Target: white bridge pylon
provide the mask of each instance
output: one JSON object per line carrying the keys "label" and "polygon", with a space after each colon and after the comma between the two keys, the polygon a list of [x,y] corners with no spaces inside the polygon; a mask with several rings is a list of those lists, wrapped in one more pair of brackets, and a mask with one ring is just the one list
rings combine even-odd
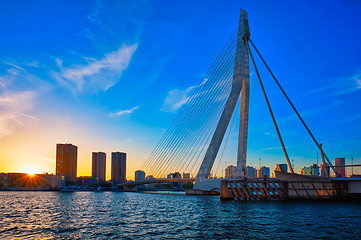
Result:
{"label": "white bridge pylon", "polygon": [[246,166],[248,127],[249,103],[250,82],[249,81],[249,55],[247,47],[250,34],[248,22],[248,16],[246,11],[241,9],[238,31],[233,75],[232,88],[217,126],[203,160],[196,178],[194,189],[201,190],[211,190],[214,188],[219,188],[219,180],[213,181],[209,179],[210,173],[231,118],[240,95],[241,93],[241,102],[240,121],[238,145],[237,165],[236,170],[237,176],[244,177],[244,170]]}

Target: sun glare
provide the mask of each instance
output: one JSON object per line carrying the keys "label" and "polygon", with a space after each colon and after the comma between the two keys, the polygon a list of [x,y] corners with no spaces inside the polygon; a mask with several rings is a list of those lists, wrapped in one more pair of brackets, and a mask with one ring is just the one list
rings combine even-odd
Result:
{"label": "sun glare", "polygon": [[31,176],[35,175],[38,171],[34,168],[32,167],[28,167],[23,171],[26,173]]}

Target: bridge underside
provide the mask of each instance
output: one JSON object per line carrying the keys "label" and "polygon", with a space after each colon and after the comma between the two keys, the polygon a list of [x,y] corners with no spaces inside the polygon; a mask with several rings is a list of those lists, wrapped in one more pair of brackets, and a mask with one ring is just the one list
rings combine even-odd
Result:
{"label": "bridge underside", "polygon": [[122,188],[126,191],[136,191],[136,187],[138,186],[150,184],[156,184],[175,183],[186,183],[190,182],[194,183],[196,179],[192,178],[172,178],[170,179],[153,179],[138,181],[133,181],[122,183],[117,185],[118,188]]}

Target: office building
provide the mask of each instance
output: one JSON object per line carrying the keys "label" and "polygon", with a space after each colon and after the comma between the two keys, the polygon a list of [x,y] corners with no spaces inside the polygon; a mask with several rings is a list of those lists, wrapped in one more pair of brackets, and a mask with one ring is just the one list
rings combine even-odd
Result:
{"label": "office building", "polygon": [[335,158],[335,166],[336,170],[340,175],[340,176],[344,177],[346,176],[345,167],[345,158]]}
{"label": "office building", "polygon": [[269,179],[270,177],[270,168],[268,167],[262,166],[258,171],[258,178],[264,178],[262,177],[267,176]]}
{"label": "office building", "polygon": [[135,181],[138,181],[145,180],[145,172],[141,170],[137,170],[136,172],[135,170]]}
{"label": "office building", "polygon": [[256,168],[250,166],[246,166],[245,171],[245,177],[250,178],[257,178],[257,172]]}
{"label": "office building", "polygon": [[236,175],[236,166],[230,165],[225,169],[225,178],[234,178],[238,177]]}
{"label": "office building", "polygon": [[111,182],[114,184],[118,184],[126,181],[126,153],[122,152],[112,152],[111,161]]}
{"label": "office building", "polygon": [[275,172],[276,171],[283,172],[287,172],[287,168],[288,168],[287,164],[277,164]]}
{"label": "office building", "polygon": [[70,144],[57,144],[56,155],[56,175],[61,175],[65,176],[66,185],[70,185],[75,184],[76,180],[77,172],[77,151],[78,147],[74,145]]}
{"label": "office building", "polygon": [[106,154],[103,152],[93,152],[92,155],[92,177],[98,178],[100,183],[105,182],[106,172]]}

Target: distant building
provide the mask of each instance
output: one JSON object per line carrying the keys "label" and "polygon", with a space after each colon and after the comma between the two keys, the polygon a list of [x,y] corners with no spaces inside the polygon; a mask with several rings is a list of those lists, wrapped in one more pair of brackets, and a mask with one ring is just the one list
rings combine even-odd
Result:
{"label": "distant building", "polygon": [[51,188],[55,190],[59,190],[65,188],[65,176],[61,175],[53,175],[52,179],[51,180]]}
{"label": "distant building", "polygon": [[236,172],[236,166],[230,165],[225,169],[225,178],[235,178],[237,177]]}
{"label": "distant building", "polygon": [[313,164],[313,165],[309,167],[305,167],[302,169],[301,170],[301,174],[304,175],[308,175],[319,176],[319,166],[318,168],[317,164]]}
{"label": "distant building", "polygon": [[287,168],[288,168],[287,164],[277,164],[275,172],[276,171],[283,172],[287,172]]}
{"label": "distant building", "polygon": [[262,177],[267,176],[269,179],[270,177],[270,168],[268,167],[262,166],[258,171],[258,178],[264,178]]}
{"label": "distant building", "polygon": [[71,185],[75,183],[77,174],[77,151],[78,147],[74,145],[70,144],[57,144],[56,159],[56,175],[61,175],[65,176],[66,185]]}
{"label": "distant building", "polygon": [[145,180],[145,172],[141,170],[137,170],[136,172],[135,170],[135,181]]}
{"label": "distant building", "polygon": [[92,177],[98,178],[99,180],[99,182],[105,182],[106,172],[106,154],[103,152],[93,152],[92,155]]}
{"label": "distant building", "polygon": [[330,168],[329,166],[325,166],[322,162],[321,167],[321,177],[330,177]]}
{"label": "distant building", "polygon": [[181,178],[181,173],[177,172],[173,173],[171,173],[167,175],[168,180],[169,179],[174,178]]}
{"label": "distant building", "polygon": [[185,179],[189,179],[190,177],[190,173],[183,173],[183,178]]}
{"label": "distant building", "polygon": [[5,173],[0,173],[0,190],[3,189],[7,189],[8,181],[8,175]]}
{"label": "distant building", "polygon": [[112,152],[111,167],[111,180],[113,184],[118,184],[126,181],[126,153],[122,152]]}
{"label": "distant building", "polygon": [[146,180],[156,179],[152,176],[154,175],[148,175],[146,178]]}
{"label": "distant building", "polygon": [[246,166],[245,169],[245,177],[250,178],[257,178],[257,171],[254,167],[248,166]]}
{"label": "distant building", "polygon": [[26,173],[7,173],[7,185],[3,188],[13,190],[59,190],[65,187],[65,177],[61,175],[55,175],[46,173],[42,174],[38,174],[30,175]]}
{"label": "distant building", "polygon": [[346,175],[345,168],[345,158],[335,158],[335,167],[337,172],[343,177],[347,176]]}
{"label": "distant building", "polygon": [[26,173],[8,173],[7,176],[7,180],[8,188],[11,189],[19,189],[19,190],[27,188],[31,188],[31,184],[32,182],[28,174]]}
{"label": "distant building", "polygon": [[76,181],[76,184],[81,186],[98,187],[99,185],[99,179],[95,177],[85,176],[80,176],[82,177],[78,177]]}

